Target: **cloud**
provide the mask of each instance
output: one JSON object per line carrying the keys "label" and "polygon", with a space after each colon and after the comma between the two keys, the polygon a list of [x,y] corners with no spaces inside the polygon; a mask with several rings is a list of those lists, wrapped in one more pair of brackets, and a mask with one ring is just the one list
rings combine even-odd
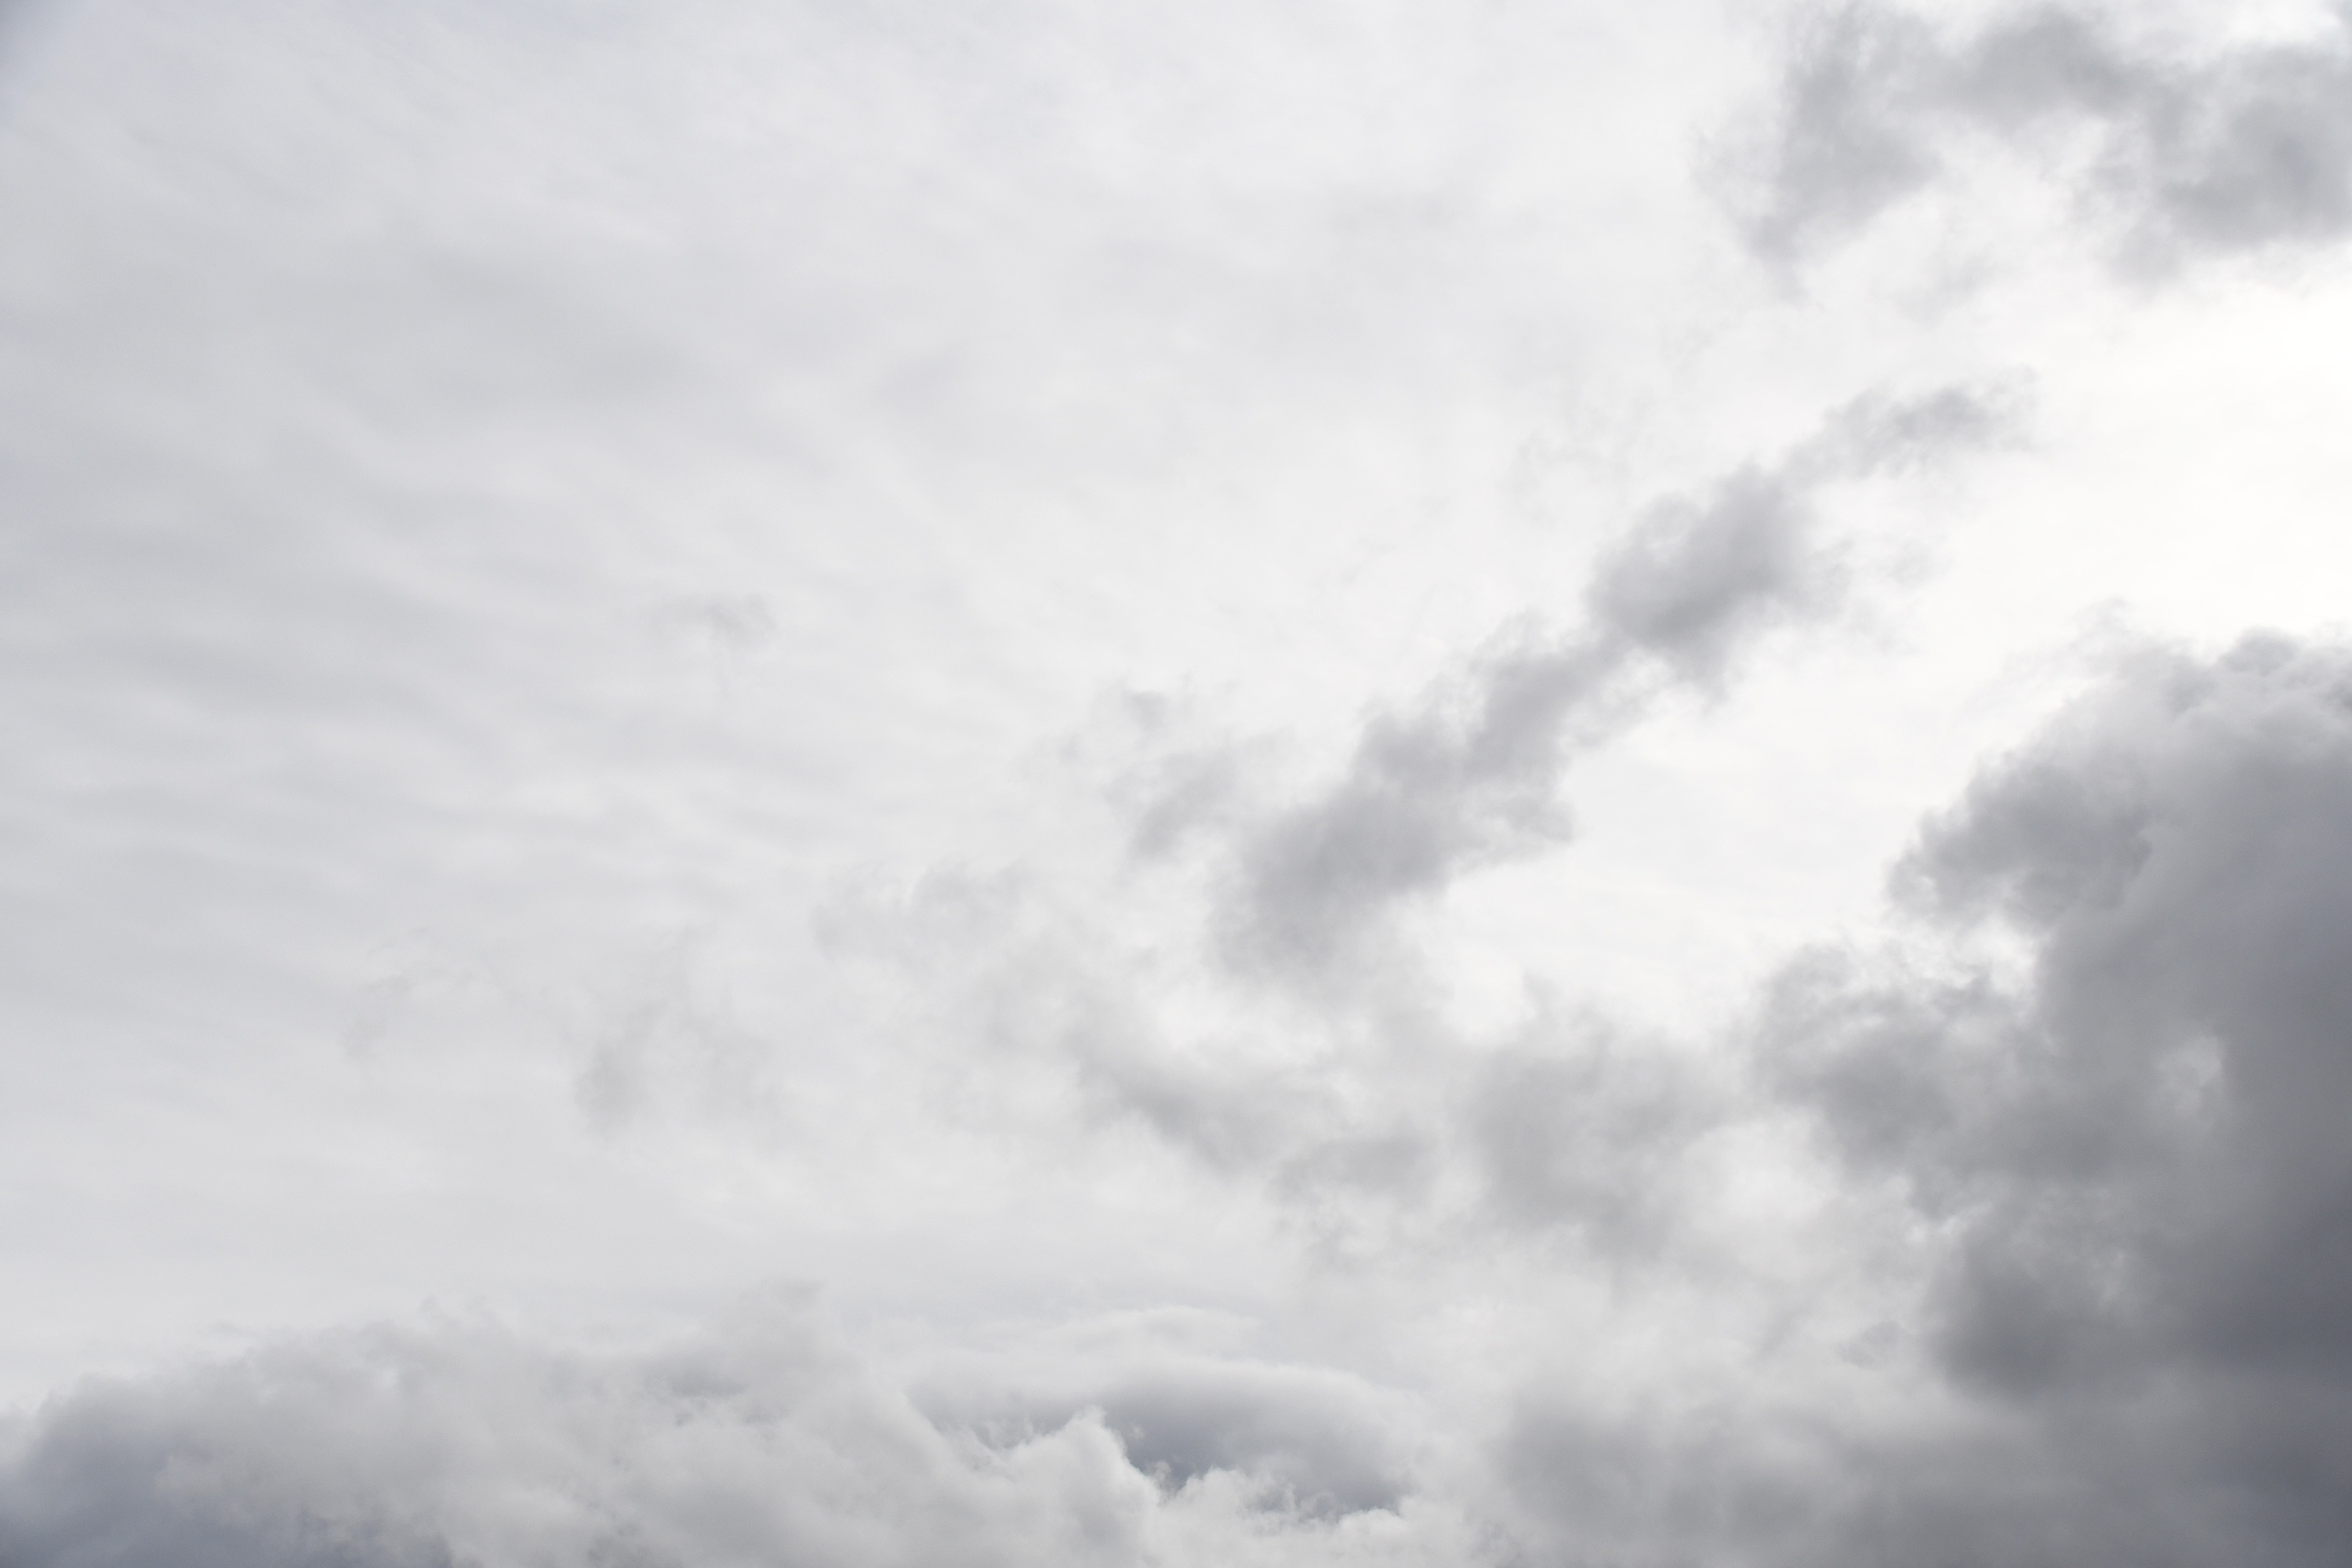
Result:
{"label": "cloud", "polygon": [[[1864,396],[1834,411],[1806,440],[1653,509],[1598,562],[1573,630],[1549,637],[1524,631],[1419,705],[1370,718],[1341,776],[1305,800],[1270,799],[1248,749],[1203,743],[1163,703],[1139,698],[1118,705],[1120,733],[1168,743],[1156,761],[1124,767],[1110,793],[1124,842],[1113,882],[940,870],[901,895],[843,903],[824,922],[835,951],[884,958],[935,1002],[928,1026],[954,1046],[940,1063],[960,1121],[1037,1137],[1140,1131],[1201,1170],[1263,1194],[1328,1258],[1368,1257],[1392,1247],[1456,1248],[1473,1237],[1541,1237],[1624,1264],[1683,1241],[1701,1146],[1731,1111],[1689,1054],[1534,996],[1525,1017],[1486,1037],[1469,1038],[1439,1017],[1393,918],[1474,871],[1543,852],[1567,835],[1560,791],[1568,766],[1673,695],[1719,696],[1756,644],[1777,627],[1831,614],[1846,591],[1847,566],[1820,512],[1829,488],[1905,472],[2005,438],[2019,418],[2000,389],[1947,386],[1911,397]],[[1153,909],[1152,879],[1201,895]],[[1165,876],[1171,859],[1202,877]]]}
{"label": "cloud", "polygon": [[1247,1321],[1202,1310],[1163,1309],[1083,1318],[981,1350],[967,1348],[924,1373],[912,1392],[917,1405],[942,1425],[959,1429],[1051,1431],[1096,1410],[1135,1465],[1174,1490],[1219,1471],[1250,1476],[1283,1492],[1292,1506],[1321,1518],[1397,1507],[1416,1489],[1417,1451],[1426,1443],[1429,1413],[1422,1402],[1349,1373],[1240,1353],[1252,1326]]}
{"label": "cloud", "polygon": [[1272,1403],[1256,1384],[1307,1376],[1177,1363],[1120,1397],[1123,1426],[1159,1460],[1165,1484],[1139,1469],[1101,1413],[1088,1409],[992,1445],[967,1429],[940,1429],[852,1354],[802,1301],[776,1296],[749,1305],[697,1339],[657,1352],[598,1355],[553,1352],[478,1325],[358,1331],[271,1345],[244,1359],[146,1381],[86,1384],[33,1416],[0,1468],[0,1558],[22,1568],[265,1568],[331,1563],[355,1568],[452,1568],[457,1564],[589,1563],[612,1568],[781,1563],[822,1565],[1444,1561],[1462,1542],[1441,1529],[1424,1541],[1394,1511],[1323,1518],[1293,1505],[1294,1483],[1326,1479],[1311,1453],[1351,1413],[1332,1404],[1348,1391]]}
{"label": "cloud", "polygon": [[[2343,960],[2352,923],[2352,651],[2253,637],[2211,662],[2157,650],[2131,658],[2105,688],[1979,778],[1954,810],[1932,820],[1896,872],[1895,887],[1945,956],[1925,966],[1816,954],[1784,975],[1769,1013],[1766,1062],[1852,1177],[1890,1188],[1929,1237],[1921,1305],[1936,1364],[1954,1386],[2021,1413],[2047,1462],[2075,1478],[2110,1468],[2116,1489],[2206,1498],[2204,1527],[2244,1534],[2234,1559],[2338,1563],[2352,1528],[2352,1181],[2345,1118],[2352,1103],[2352,976]],[[2022,975],[1952,956],[1996,930],[2032,956]],[[2134,1561],[2099,1525],[2076,1561]]]}
{"label": "cloud", "polygon": [[1466,873],[1540,852],[1567,837],[1570,822],[1558,793],[1570,762],[1625,728],[1663,694],[1675,690],[1719,691],[1742,656],[1771,628],[1824,616],[1840,602],[1844,580],[1836,547],[1824,535],[1815,503],[1824,488],[1989,443],[2010,429],[2014,415],[1996,394],[1948,386],[1914,398],[1864,397],[1833,413],[1817,434],[1772,462],[1743,466],[1690,494],[1660,504],[1598,562],[1575,631],[1504,640],[1461,683],[1402,713],[1381,713],[1367,723],[1345,773],[1327,791],[1237,829],[1223,936],[1226,954],[1242,970],[1312,978],[1355,956],[1398,906],[1435,894]]}
{"label": "cloud", "polygon": [[941,1109],[954,1122],[1034,1150],[1070,1139],[1114,1151],[1137,1132],[1221,1186],[1261,1201],[1326,1264],[1384,1268],[1407,1253],[1436,1257],[1535,1239],[1622,1265],[1650,1260],[1682,1242],[1704,1170],[1704,1142],[1731,1112],[1721,1083],[1689,1052],[1534,993],[1526,1014],[1494,1038],[1458,1031],[1409,997],[1355,1018],[1313,1008],[1268,1014],[1263,995],[1202,953],[1198,966],[1169,973],[1156,952],[1130,952],[1035,886],[934,874],[898,900],[839,913],[833,926],[837,951],[882,960],[929,999],[919,1037],[936,1051]]}
{"label": "cloud", "polygon": [[[1734,1062],[1715,1078],[1600,1028],[1549,1016],[1494,1047],[1388,1024],[1368,1047],[1299,1068],[1191,1058],[1142,1026],[1150,1012],[1097,973],[1068,994],[1075,945],[1006,884],[933,888],[938,942],[998,987],[992,1027],[1053,1034],[1072,1105],[1100,1122],[1150,1121],[1147,1079],[1166,1103],[1155,1133],[1287,1203],[1414,1206],[1457,1250],[1395,1243],[1353,1259],[1378,1289],[1426,1268],[1432,1295],[1493,1312],[1497,1278],[1541,1300],[1414,1350],[1420,1325],[1376,1302],[1361,1317],[1401,1366],[1437,1367],[1446,1407],[1336,1368],[1239,1351],[1198,1325],[1077,1323],[904,1379],[853,1354],[804,1305],[772,1300],[669,1351],[588,1356],[467,1327],[335,1334],[160,1380],[89,1385],[22,1424],[0,1468],[0,1559],[15,1563],[910,1563],[1592,1561],[1650,1563],[2332,1565],[2352,1534],[2352,1161],[2341,1132],[2352,1089],[2342,935],[2352,929],[2352,650],[2254,637],[2214,659],[2143,648],[1929,819],[1891,879],[1910,935],[1895,949],[1807,954],[1764,997],[1742,1100]],[[1734,1205],[1739,1184],[1786,1179],[1769,1138],[1792,1113],[1822,1154],[1821,1225]],[[1672,1243],[1693,1223],[1749,1226],[1748,1267]],[[1723,1134],[1766,1156],[1719,1190],[1696,1153]]]}
{"label": "cloud", "polygon": [[[2215,664],[2149,658],[1933,823],[1897,879],[1920,952],[1811,958],[1773,992],[1755,1062],[1531,1005],[1526,1021],[1460,1023],[1412,922],[1468,879],[1557,847],[1591,755],[1654,712],[1732,693],[1775,638],[1838,614],[1869,570],[1840,524],[1855,488],[2000,435],[2000,400],[1968,389],[1853,403],[1789,449],[1673,473],[1580,589],[1343,735],[1329,773],[1287,795],[1239,747],[1173,754],[1106,828],[1017,762],[1106,682],[1249,683],[1303,648],[1322,671],[1252,686],[1253,723],[1276,732],[1406,640],[1417,659],[1546,560],[1492,486],[1529,426],[1638,390],[1675,416],[1655,450],[1627,415],[1627,472],[1722,439],[1727,411],[1817,406],[1787,378],[1940,346],[1745,301],[1668,164],[1724,59],[1708,5],[1625,21],[1621,8],[1189,9],[1163,26],[1016,2],[940,30],[891,7],[607,6],[597,20],[278,26],[284,7],[98,7],[12,139],[26,453],[45,522],[26,558],[22,904],[13,1154],[26,1372],[152,1351],[159,1325],[360,1317],[427,1290],[608,1322],[782,1265],[857,1292],[870,1354],[773,1300],[668,1349],[590,1353],[467,1324],[275,1341],[242,1361],[73,1390],[0,1434],[0,1563],[35,1568],[446,1564],[2161,1562],[2321,1563],[2347,1538],[2343,1276],[2336,655],[2265,644]],[[1854,9],[1814,38],[1764,249],[1809,254],[1958,166],[1941,132],[2094,154],[2061,171],[2137,232],[2214,250],[2330,232],[2330,64],[2166,65],[2111,27],[2046,11],[1999,49]],[[810,893],[843,868],[960,856],[1012,872],[931,879],[876,1020],[793,940]],[[1673,914],[1773,933],[1735,870],[1649,899],[1723,842],[1696,830],[1585,885],[1634,960],[1694,974],[1728,948]],[[1877,672],[1828,671],[1722,767],[1769,840],[1780,799],[1745,764],[1829,739]],[[1122,1340],[1097,1318],[1170,1300],[1244,1304],[1281,1322],[1244,1343]],[[393,964],[350,1020],[362,1072],[320,1047],[383,930],[437,929],[479,965]],[[987,1342],[1001,1312],[1060,1324],[950,1380],[905,1341]],[[521,998],[547,1043],[447,1002],[457,991]],[[533,1108],[569,1088],[604,1141]]]}
{"label": "cloud", "polygon": [[759,595],[701,595],[679,598],[662,606],[652,620],[660,634],[688,644],[698,644],[714,657],[740,659],[772,645],[778,637],[777,620],[767,600]]}
{"label": "cloud", "polygon": [[2318,37],[2193,56],[2137,38],[2098,11],[2044,5],[2015,10],[1962,39],[1908,13],[1874,5],[1846,5],[1817,14],[1799,36],[1784,70],[1770,131],[1751,149],[1755,178],[1740,195],[1748,239],[1767,257],[1792,261],[1843,240],[1949,171],[1957,150],[1980,141],[2039,156],[2084,209],[2115,226],[2118,260],[2132,269],[2161,269],[2189,257],[2339,239],[2352,226],[2352,14],[2338,10]]}
{"label": "cloud", "polygon": [[1939,1407],[1928,1397],[1890,1419],[1869,1387],[1857,1384],[1847,1409],[1774,1407],[1769,1401],[1727,1397],[1654,1401],[1635,1411],[1596,1410],[1538,1396],[1527,1401],[1496,1456],[1537,1560],[1664,1565],[1733,1563],[1788,1568],[1860,1568],[1889,1563],[1965,1563],[1990,1568],[2189,1568],[2220,1561],[2313,1568],[2343,1563],[2339,1537],[2294,1514],[2224,1456],[2183,1449],[2178,1401],[2085,1410],[2044,1431]]}
{"label": "cloud", "polygon": [[1670,1054],[1590,1033],[1499,1051],[1476,1073],[1463,1118],[1489,1212],[1510,1226],[1530,1228],[1569,1227],[1580,1232],[1606,1255],[1649,1254],[1675,1227],[1690,1200],[1688,1162],[1693,1142],[1717,1122],[1724,1110]]}

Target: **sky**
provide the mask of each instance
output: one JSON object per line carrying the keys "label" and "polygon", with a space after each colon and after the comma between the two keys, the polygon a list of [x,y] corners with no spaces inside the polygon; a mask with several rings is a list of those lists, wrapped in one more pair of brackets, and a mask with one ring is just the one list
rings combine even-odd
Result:
{"label": "sky", "polygon": [[1108,9],[1063,0],[0,1],[0,1477],[4,1568],[852,1568],[991,1564],[2298,1568],[2352,1563],[2352,12],[2339,5],[1336,0]]}

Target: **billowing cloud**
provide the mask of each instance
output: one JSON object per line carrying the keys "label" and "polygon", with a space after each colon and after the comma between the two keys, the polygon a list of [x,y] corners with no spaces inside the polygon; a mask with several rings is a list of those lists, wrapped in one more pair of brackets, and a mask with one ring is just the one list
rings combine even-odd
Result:
{"label": "billowing cloud", "polygon": [[2113,227],[2118,257],[2135,268],[2165,268],[2185,256],[2337,239],[2352,227],[2352,35],[2344,11],[2313,37],[2196,54],[2147,41],[2095,8],[2045,5],[2018,8],[1965,37],[1910,12],[1875,5],[1845,5],[1814,14],[1793,49],[1744,220],[1749,238],[1765,255],[1788,260],[1846,237],[1944,174],[1960,147],[1986,142],[2040,158],[2087,213]]}
{"label": "billowing cloud", "polygon": [[[1895,973],[1824,956],[1790,971],[1772,1008],[1770,1063],[1855,1180],[1885,1184],[1931,1237],[1920,1307],[1942,1374],[2025,1420],[2062,1473],[2139,1495],[2171,1488],[2204,1500],[2201,1529],[2243,1531],[2237,1559],[2338,1563],[2352,1526],[2352,1049],[2345,933],[2352,929],[2352,655],[2257,637],[2210,663],[2154,651],[2132,659],[2111,684],[1981,777],[1954,810],[1932,821],[1896,876],[1902,897],[1964,953],[1969,931],[2000,931],[2032,956],[2015,980],[1995,960]],[[2084,1525],[2051,1501],[2048,1540],[2074,1531],[2090,1561],[2143,1561],[2107,1523]]]}

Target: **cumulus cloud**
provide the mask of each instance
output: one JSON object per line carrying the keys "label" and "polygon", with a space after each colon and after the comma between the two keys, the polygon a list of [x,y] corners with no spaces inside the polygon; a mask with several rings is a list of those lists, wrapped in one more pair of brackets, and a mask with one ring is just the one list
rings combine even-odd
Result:
{"label": "cumulus cloud", "polygon": [[2045,4],[2012,11],[1969,36],[1958,37],[1911,13],[1874,5],[1847,5],[1816,14],[1800,35],[1785,69],[1770,132],[1755,149],[1756,183],[1743,196],[1747,236],[1762,254],[1788,261],[1846,237],[1947,172],[1959,146],[1984,142],[2040,156],[2084,208],[2118,226],[2119,257],[2134,268],[2164,267],[2188,256],[2335,240],[2352,225],[2352,14],[2338,10],[2317,37],[2196,55],[2139,38],[2098,10]]}
{"label": "cumulus cloud", "polygon": [[1370,721],[1343,774],[1322,794],[1237,826],[1223,937],[1227,953],[1243,970],[1310,977],[1348,958],[1399,905],[1433,895],[1468,872],[1542,851],[1568,836],[1569,819],[1558,791],[1574,757],[1622,731],[1665,691],[1719,691],[1740,657],[1771,628],[1826,614],[1839,603],[1844,581],[1837,546],[1825,536],[1815,502],[1825,488],[1990,442],[2009,429],[2011,414],[1996,395],[1948,386],[1914,398],[1864,397],[1835,412],[1816,435],[1773,461],[1747,465],[1658,506],[1600,560],[1584,598],[1582,624],[1562,636],[1524,636],[1486,657],[1464,682],[1413,709]]}
{"label": "cumulus cloud", "polygon": [[[2352,929],[2352,654],[2258,637],[2209,663],[2160,651],[2139,655],[2105,689],[1979,778],[1955,809],[1933,820],[1895,876],[1900,896],[1948,947],[1988,927],[2021,940],[2032,962],[2012,980],[1990,962],[1906,973],[1822,955],[1785,975],[1769,1013],[1767,1061],[1852,1176],[1890,1187],[1933,1237],[1920,1301],[1937,1365],[1955,1384],[2021,1414],[2062,1473],[2138,1495],[2170,1487],[2201,1499],[2200,1530],[2243,1534],[2235,1559],[2335,1563],[2352,1530],[2352,1072],[2345,933]],[[2053,1501],[2049,1531],[2080,1526],[2084,1561],[2143,1561],[2108,1526],[2076,1522]]]}

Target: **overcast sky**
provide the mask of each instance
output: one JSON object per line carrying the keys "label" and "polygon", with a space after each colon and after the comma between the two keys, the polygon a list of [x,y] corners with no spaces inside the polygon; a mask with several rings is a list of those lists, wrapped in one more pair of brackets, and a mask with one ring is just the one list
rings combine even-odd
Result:
{"label": "overcast sky", "polygon": [[2082,5],[1335,0],[1147,7],[926,0],[0,0],[0,1563],[8,1568],[695,1568],[982,1564],[2301,1568],[2352,1559],[2352,11],[2310,0]]}

